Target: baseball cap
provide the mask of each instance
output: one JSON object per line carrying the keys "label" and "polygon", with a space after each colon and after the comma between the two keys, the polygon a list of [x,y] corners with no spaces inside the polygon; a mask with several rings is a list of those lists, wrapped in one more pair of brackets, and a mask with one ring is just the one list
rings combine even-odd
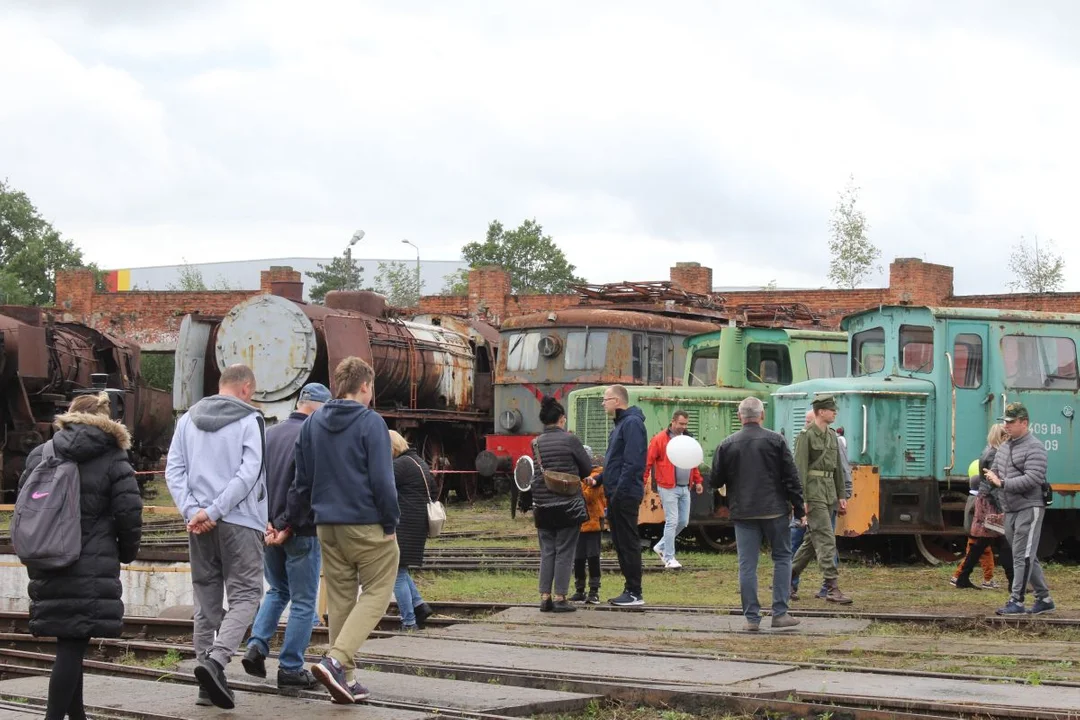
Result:
{"label": "baseball cap", "polygon": [[1010,422],[1018,420],[1029,420],[1029,416],[1028,411],[1022,403],[1016,402],[1007,404],[1004,415],[1000,420]]}
{"label": "baseball cap", "polygon": [[322,403],[329,402],[332,398],[330,391],[325,385],[318,383],[309,383],[303,387],[298,398],[298,402],[315,402]]}

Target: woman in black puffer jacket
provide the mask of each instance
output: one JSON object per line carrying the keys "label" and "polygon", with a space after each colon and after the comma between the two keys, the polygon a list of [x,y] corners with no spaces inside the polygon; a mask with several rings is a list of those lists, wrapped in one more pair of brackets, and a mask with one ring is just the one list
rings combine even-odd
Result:
{"label": "woman in black puffer jacket", "polygon": [[[68,413],[56,417],[53,449],[58,458],[76,462],[79,467],[81,498],[82,549],[80,557],[69,567],[55,570],[29,570],[30,630],[36,636],[57,637],[57,653],[50,680],[46,720],[85,718],[82,694],[82,662],[91,637],[120,637],[124,612],[120,574],[120,564],[133,561],[140,546],[142,520],[142,503],[132,467],[126,453],[132,442],[125,426],[110,419],[110,402],[106,393],[78,396],[72,403]],[[19,484],[21,488],[42,459],[42,445],[31,452]]]}
{"label": "woman in black puffer jacket", "polygon": [[400,515],[396,534],[400,553],[398,574],[395,582],[394,593],[401,617],[403,630],[408,631],[423,628],[425,620],[433,613],[432,608],[423,600],[408,569],[422,566],[429,531],[427,510],[428,502],[436,499],[437,485],[428,465],[398,432],[391,430],[390,435],[395,479]]}
{"label": "woman in black puffer jacket", "polygon": [[[540,611],[571,612],[577,610],[566,598],[573,569],[580,526],[585,517],[570,523],[563,512],[551,511],[575,496],[558,495],[550,490],[545,483],[542,470],[558,471],[571,474],[580,478],[588,476],[592,469],[591,459],[578,438],[565,430],[566,414],[564,407],[553,397],[543,397],[539,417],[545,428],[535,441],[534,461],[535,469],[531,489],[534,506],[534,518],[538,532],[541,560],[539,577]],[[584,503],[579,485],[576,490],[576,499]],[[551,595],[554,585],[554,601]]]}

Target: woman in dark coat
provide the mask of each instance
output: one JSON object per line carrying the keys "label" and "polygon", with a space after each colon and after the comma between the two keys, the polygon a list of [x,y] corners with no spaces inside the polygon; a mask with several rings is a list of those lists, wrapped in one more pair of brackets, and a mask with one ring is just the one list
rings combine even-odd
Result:
{"label": "woman in dark coat", "polygon": [[400,556],[398,574],[395,582],[394,593],[402,621],[402,629],[406,631],[422,628],[426,619],[434,612],[422,598],[409,572],[409,568],[417,568],[422,565],[428,532],[427,507],[429,500],[436,500],[437,485],[428,465],[408,444],[400,434],[391,430],[390,434],[396,487],[400,514],[397,535]]}
{"label": "woman in dark coat", "polygon": [[575,496],[559,495],[547,488],[542,470],[565,472],[581,478],[589,476],[592,469],[591,459],[578,438],[565,430],[566,412],[561,403],[553,397],[543,397],[539,417],[545,428],[534,442],[534,475],[531,488],[534,506],[534,518],[537,529],[541,556],[539,579],[540,607],[541,612],[573,612],[577,608],[566,599],[575,558],[578,537],[583,517],[571,522],[564,512],[557,510],[569,500],[578,499],[584,505],[580,485],[576,487]]}
{"label": "woman in dark coat", "polygon": [[[83,659],[91,637],[120,637],[124,612],[120,574],[121,564],[134,561],[141,540],[142,504],[135,476],[126,452],[132,443],[126,427],[110,419],[110,401],[106,393],[77,396],[66,413],[55,418],[56,432],[51,441],[55,456],[78,463],[81,497],[82,548],[80,557],[69,567],[55,570],[29,570],[30,629],[35,636],[57,637],[57,653],[50,680],[46,720],[84,718],[82,668]],[[43,445],[31,451],[19,484],[21,488],[42,459]]]}

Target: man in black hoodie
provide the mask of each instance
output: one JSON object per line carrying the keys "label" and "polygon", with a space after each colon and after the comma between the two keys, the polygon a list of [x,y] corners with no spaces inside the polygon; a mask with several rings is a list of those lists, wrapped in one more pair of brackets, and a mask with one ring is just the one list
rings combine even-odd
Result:
{"label": "man in black hoodie", "polygon": [[608,602],[618,606],[643,606],[641,549],[638,525],[639,507],[644,495],[644,475],[648,443],[643,414],[639,408],[627,406],[629,401],[627,390],[621,385],[612,385],[605,390],[602,402],[607,414],[614,416],[614,427],[610,435],[602,473],[599,480],[603,485],[608,502],[608,519],[621,573],[625,580],[624,592]]}
{"label": "man in black hoodie", "polygon": [[[333,377],[335,397],[303,424],[296,448],[295,499],[290,496],[289,515],[303,518],[311,507],[321,545],[329,614],[331,650],[310,670],[329,691],[335,703],[356,703],[368,698],[369,693],[353,676],[355,654],[387,610],[397,573],[399,556],[396,535],[399,513],[388,427],[382,418],[368,407],[374,395],[374,371],[368,363],[357,357],[347,357],[338,364]],[[361,585],[364,593],[356,598]]]}
{"label": "man in black hoodie", "polygon": [[329,389],[318,383],[309,383],[301,389],[295,411],[285,420],[269,429],[266,434],[267,485],[269,496],[269,520],[265,535],[264,572],[269,588],[255,618],[243,663],[246,673],[258,677],[266,677],[265,659],[269,653],[269,642],[277,632],[279,619],[287,606],[291,606],[287,626],[279,655],[277,683],[279,689],[312,689],[317,681],[304,666],[304,656],[311,638],[319,585],[321,554],[314,521],[309,513],[302,517],[291,517],[287,512],[290,489],[295,478],[295,447],[301,428],[308,418],[332,398]]}

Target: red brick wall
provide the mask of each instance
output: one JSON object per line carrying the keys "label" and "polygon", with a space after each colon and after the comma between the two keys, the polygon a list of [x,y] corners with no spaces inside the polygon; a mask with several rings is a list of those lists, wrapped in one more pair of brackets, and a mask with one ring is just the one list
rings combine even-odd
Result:
{"label": "red brick wall", "polygon": [[183,315],[196,312],[206,315],[223,315],[235,305],[260,292],[268,292],[271,282],[277,280],[299,281],[299,273],[287,267],[261,272],[261,285],[267,290],[244,290],[221,292],[135,291],[108,293],[95,293],[93,273],[87,270],[61,271],[57,273],[56,288],[56,312],[58,319],[67,322],[80,322],[107,333],[148,346],[165,348],[175,345]]}

